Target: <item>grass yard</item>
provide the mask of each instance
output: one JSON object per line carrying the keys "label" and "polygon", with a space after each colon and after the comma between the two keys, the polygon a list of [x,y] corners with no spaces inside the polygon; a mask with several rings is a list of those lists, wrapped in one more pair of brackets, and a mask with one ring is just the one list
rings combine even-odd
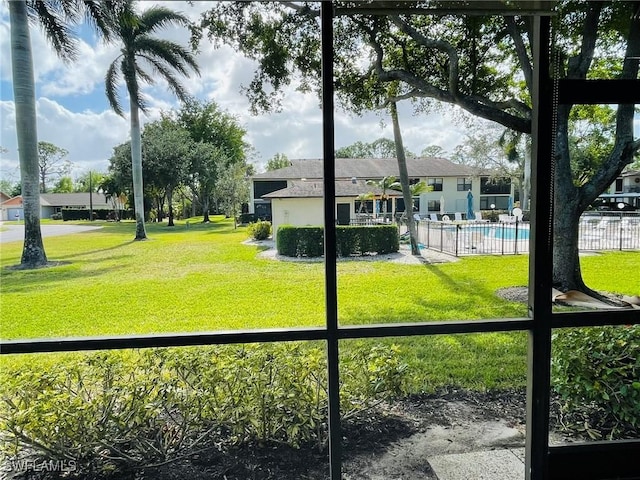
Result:
{"label": "grass yard", "polygon": [[[31,271],[12,270],[6,267],[19,264],[22,242],[2,244],[1,265],[2,322],[0,332],[2,339],[111,335],[284,327],[319,326],[324,325],[324,267],[322,263],[281,262],[257,257],[259,247],[240,244],[247,236],[245,227],[234,230],[232,222],[216,216],[211,224],[204,225],[193,219],[169,229],[166,225],[148,225],[149,242],[133,242],[134,223],[105,223],[101,230],[43,239],[49,260],[62,262],[56,267]],[[457,262],[428,265],[412,265],[383,262],[339,262],[338,269],[339,320],[343,324],[358,324],[526,317],[526,305],[500,299],[495,292],[501,287],[527,285],[528,255],[465,258]],[[525,380],[526,336],[523,332],[389,339],[402,347],[408,363],[421,373],[415,379],[415,390],[450,384],[476,388],[522,386]],[[638,293],[638,252],[615,252],[584,258],[583,271],[587,283],[595,288],[630,295]],[[4,357],[3,362],[22,361]]]}

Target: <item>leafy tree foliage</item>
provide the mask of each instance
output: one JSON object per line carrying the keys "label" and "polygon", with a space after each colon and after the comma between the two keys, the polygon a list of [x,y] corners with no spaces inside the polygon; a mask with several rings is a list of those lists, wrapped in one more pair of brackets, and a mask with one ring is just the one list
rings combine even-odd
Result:
{"label": "leafy tree foliage", "polygon": [[[396,158],[396,148],[395,141],[387,138],[380,138],[370,143],[358,141],[351,145],[337,149],[335,155],[339,158]],[[414,158],[417,156],[412,152],[405,149],[405,154],[407,158]]]}
{"label": "leafy tree foliage", "polygon": [[74,184],[73,179],[69,176],[62,176],[56,183],[53,189],[53,193],[72,193],[74,190]]}
{"label": "leafy tree foliage", "polygon": [[[149,175],[147,182],[150,188],[159,192],[159,197],[166,200],[168,208],[168,226],[174,226],[173,201],[173,194],[177,187],[185,181],[193,152],[193,141],[186,130],[178,126],[167,117],[159,121],[151,123],[145,126],[142,140],[144,165]],[[161,219],[162,206],[158,204],[158,215]]]}
{"label": "leafy tree foliage", "polygon": [[48,190],[50,184],[57,178],[71,174],[72,163],[66,159],[69,152],[65,149],[57,146],[49,142],[39,141],[38,146],[39,174],[40,180],[40,192],[45,194]]}
{"label": "leafy tree foliage", "polygon": [[91,192],[89,191],[97,192],[100,188],[105,179],[105,174],[100,172],[92,171],[88,171],[81,175],[77,178],[75,188],[74,186],[74,191],[79,192]]}
{"label": "leafy tree foliage", "polygon": [[[533,21],[530,17],[509,15],[505,16],[408,15],[392,13],[386,16],[357,14],[341,16],[334,21],[334,70],[337,95],[343,106],[357,113],[404,100],[412,100],[417,112],[426,112],[445,105],[455,105],[473,116],[494,122],[516,133],[530,134],[532,129],[531,93],[533,86],[532,44],[533,38]],[[255,111],[277,109],[284,88],[300,77],[299,90],[319,89],[320,78],[319,19],[317,4],[286,2],[266,5],[257,3],[235,2],[216,5],[204,15],[194,33],[195,42],[204,35],[233,46],[258,63],[255,77],[246,90]],[[575,165],[586,167],[583,160],[575,161],[569,138],[574,105],[560,105],[557,111],[555,170],[554,280],[559,288],[589,291],[582,279],[577,245],[579,216],[588,206],[633,160],[640,147],[640,140],[633,138],[634,105],[620,105],[616,108],[612,140],[608,148],[590,153],[600,157],[591,174],[576,183]],[[584,2],[564,1],[558,3],[554,29],[558,76],[575,79],[600,78],[637,79],[640,54],[640,5],[636,2]]]}
{"label": "leafy tree foliage", "polygon": [[[218,204],[216,200],[222,197],[216,193],[216,185],[220,176],[224,174],[227,170],[234,171],[236,167],[247,168],[247,160],[252,149],[244,139],[246,131],[234,116],[220,109],[218,105],[213,102],[200,102],[190,98],[178,112],[171,114],[172,118],[183,128],[188,131],[198,151],[193,153],[186,184],[193,194],[194,204],[199,204],[203,212],[203,223],[209,222],[209,212],[212,202]],[[248,195],[243,201],[248,201]]]}
{"label": "leafy tree foliage", "polygon": [[249,196],[249,183],[246,172],[242,165],[236,164],[229,167],[222,172],[216,182],[216,195],[219,200],[219,204],[226,216],[234,218],[234,226],[237,226],[235,219],[240,215],[242,204],[248,200]]}
{"label": "leafy tree foliage", "polygon": [[266,171],[271,171],[276,170],[290,166],[291,166],[291,162],[285,154],[276,153],[272,158],[268,160],[266,167]]}
{"label": "leafy tree foliage", "polygon": [[[200,110],[201,116],[196,115],[192,104],[189,108],[189,116],[181,116],[184,110],[165,113],[160,120],[146,125],[142,134],[142,174],[145,180],[145,202],[147,206],[155,205],[155,219],[163,220],[165,203],[168,208],[168,226],[174,225],[173,198],[179,188],[183,195],[190,193],[196,202],[201,205],[205,222],[209,221],[210,205],[220,206],[227,214],[249,199],[248,190],[243,187],[248,171],[244,149],[234,147],[245,145],[243,139],[244,131],[230,121],[232,117],[218,110],[214,104],[206,105]],[[130,141],[115,148],[110,160],[109,179],[101,185],[111,198],[121,198],[123,194],[130,197],[133,187]],[[200,127],[205,135],[193,135]],[[236,153],[236,158],[230,157],[229,153]],[[231,138],[224,138],[228,133]],[[241,131],[242,135],[236,136]]]}
{"label": "leafy tree foliage", "polygon": [[454,162],[472,167],[478,175],[489,175],[495,178],[510,178],[515,181],[522,207],[528,210],[529,185],[530,149],[522,135],[508,135],[510,131],[506,131],[498,126],[487,124],[469,129],[463,142],[455,148],[451,158]]}

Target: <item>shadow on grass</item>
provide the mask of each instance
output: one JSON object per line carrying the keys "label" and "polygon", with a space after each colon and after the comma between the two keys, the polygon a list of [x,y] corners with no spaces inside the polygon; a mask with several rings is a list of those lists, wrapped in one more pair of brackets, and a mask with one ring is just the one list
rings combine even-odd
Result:
{"label": "shadow on grass", "polygon": [[[83,257],[89,255],[93,255],[97,254],[111,251],[116,250],[129,245],[134,244],[137,240],[132,240],[124,243],[104,248],[81,252],[82,253],[75,253],[67,255],[57,256],[56,259],[70,259]],[[131,255],[123,255],[115,258],[125,258]],[[67,262],[72,264],[75,262]],[[113,256],[108,258],[114,258]]]}
{"label": "shadow on grass", "polygon": [[[442,290],[431,296],[429,290],[423,291],[411,291],[411,298],[394,305],[391,298],[388,306],[373,313],[366,307],[350,306],[349,311],[346,315],[340,315],[340,323],[344,325],[356,325],[423,322],[472,320],[476,319],[480,320],[496,318],[517,318],[526,316],[526,308],[521,305],[506,301],[498,296],[494,290],[487,288],[482,281],[473,279],[457,280],[443,271],[440,265],[426,264],[425,269],[440,280]],[[473,317],[470,318],[469,312],[473,312]]]}
{"label": "shadow on grass", "polygon": [[[111,265],[107,268],[98,268],[90,270],[83,270],[77,267],[80,265],[70,262],[63,262],[58,265],[41,269],[27,270],[16,270],[9,267],[2,268],[2,289],[3,293],[29,293],[35,290],[41,290],[51,288],[58,288],[58,284],[81,279],[89,282],[94,278],[107,274],[111,274],[117,269],[123,267],[115,267]],[[132,255],[123,255],[118,257],[109,257],[110,261],[120,258],[128,258]]]}

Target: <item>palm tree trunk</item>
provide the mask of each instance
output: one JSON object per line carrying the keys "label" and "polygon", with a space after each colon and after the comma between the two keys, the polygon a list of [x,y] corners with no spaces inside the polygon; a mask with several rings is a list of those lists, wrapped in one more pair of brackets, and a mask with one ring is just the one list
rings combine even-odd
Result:
{"label": "palm tree trunk", "polygon": [[409,230],[411,249],[412,255],[420,255],[417,239],[417,230],[413,216],[413,198],[411,192],[404,148],[399,123],[396,103],[391,101],[390,108],[393,126],[395,146],[399,170],[400,182],[402,189],[403,197],[405,205],[405,213],[407,218],[407,222]]}
{"label": "palm tree trunk", "polygon": [[42,240],[40,224],[39,165],[38,158],[34,74],[26,3],[22,1],[13,1],[9,3],[11,34],[11,52],[14,99],[16,114],[16,126],[20,167],[25,230],[25,238],[21,261],[21,268],[36,268],[48,264]]}
{"label": "palm tree trunk", "polygon": [[134,211],[136,222],[136,231],[135,240],[142,240],[147,239],[145,227],[144,210],[144,191],[143,186],[142,163],[141,140],[141,130],[139,116],[139,109],[136,103],[130,98],[131,137],[132,174],[133,180],[134,204]]}

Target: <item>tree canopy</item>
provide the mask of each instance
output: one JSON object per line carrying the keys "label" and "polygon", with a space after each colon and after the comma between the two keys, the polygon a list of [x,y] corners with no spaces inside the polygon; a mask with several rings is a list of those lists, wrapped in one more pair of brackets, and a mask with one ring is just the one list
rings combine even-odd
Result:
{"label": "tree canopy", "polygon": [[[412,101],[417,115],[451,104],[472,115],[495,123],[515,133],[530,134],[532,129],[533,53],[533,17],[509,14],[489,16],[448,14],[412,15],[391,12],[387,15],[350,14],[338,16],[334,21],[334,82],[337,97],[343,106],[356,114],[402,100]],[[204,14],[194,33],[194,40],[207,36],[217,42],[231,44],[258,63],[254,79],[246,90],[255,111],[278,108],[284,89],[295,82],[300,90],[320,89],[320,33],[318,4],[285,2],[266,5],[254,2],[219,3]],[[554,279],[560,288],[586,290],[580,271],[577,245],[578,219],[587,206],[631,163],[640,146],[640,140],[633,138],[634,105],[620,105],[616,108],[611,140],[602,150],[587,153],[600,158],[588,176],[576,183],[575,165],[585,166],[569,143],[573,105],[560,105],[557,110],[555,177]],[[586,2],[562,1],[557,4],[558,15],[554,19],[554,75],[574,79],[600,78],[637,79],[640,54],[640,5],[636,2]],[[346,13],[351,2],[337,2]]]}
{"label": "tree canopy", "polygon": [[[396,148],[394,140],[385,138],[379,138],[370,143],[358,141],[348,146],[338,148],[335,153],[338,158],[396,158]],[[405,154],[407,158],[416,158],[415,154],[405,148]]]}

